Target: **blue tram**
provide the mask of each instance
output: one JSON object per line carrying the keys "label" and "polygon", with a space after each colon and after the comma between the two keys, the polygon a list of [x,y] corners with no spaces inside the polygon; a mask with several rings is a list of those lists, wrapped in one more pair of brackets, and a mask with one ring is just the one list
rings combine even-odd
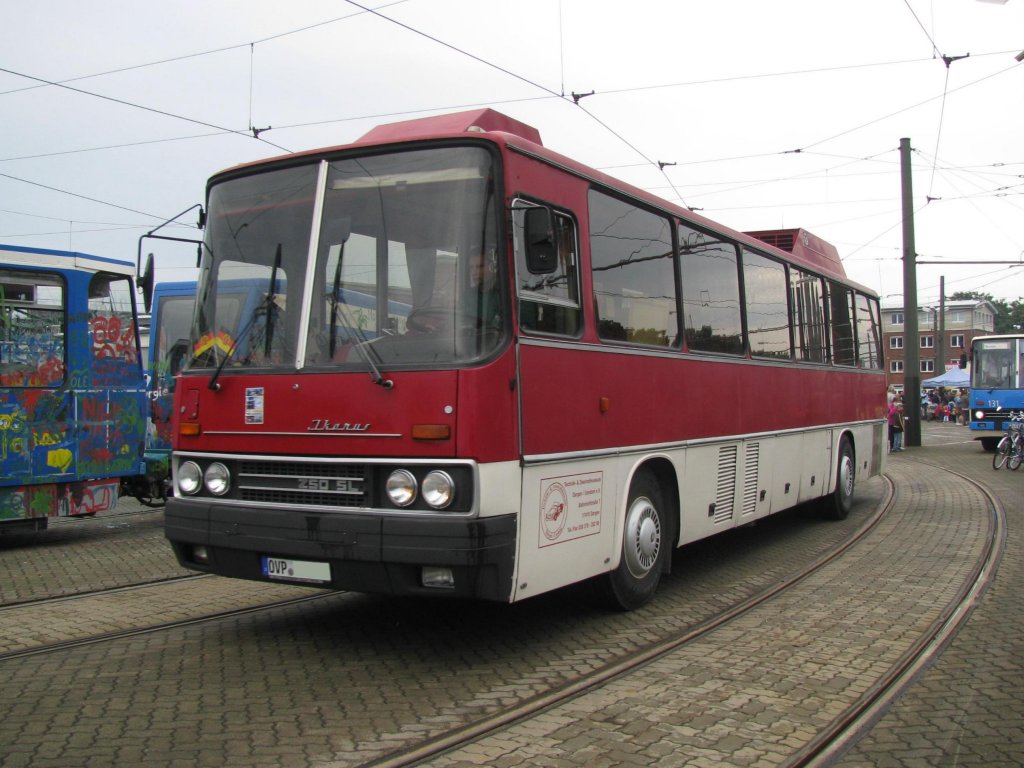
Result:
{"label": "blue tram", "polygon": [[129,492],[146,478],[145,447],[147,413],[146,388],[140,356],[132,263],[79,253],[0,245],[0,529],[20,524],[42,529],[52,517],[89,515],[115,508],[123,486]]}

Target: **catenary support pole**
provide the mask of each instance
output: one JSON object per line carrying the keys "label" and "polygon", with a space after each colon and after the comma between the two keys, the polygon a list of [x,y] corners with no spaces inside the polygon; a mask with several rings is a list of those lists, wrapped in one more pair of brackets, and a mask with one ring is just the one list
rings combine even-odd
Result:
{"label": "catenary support pole", "polygon": [[901,138],[900,143],[903,238],[904,304],[904,410],[906,417],[904,444],[908,447],[921,447],[921,414],[920,399],[921,387],[917,288],[916,281],[916,252],[914,227],[910,138]]}

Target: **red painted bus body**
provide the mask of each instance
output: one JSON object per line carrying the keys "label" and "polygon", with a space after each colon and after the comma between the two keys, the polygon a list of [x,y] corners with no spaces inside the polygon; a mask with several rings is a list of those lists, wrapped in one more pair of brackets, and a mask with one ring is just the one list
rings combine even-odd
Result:
{"label": "red painted bus body", "polygon": [[[855,480],[882,470],[885,380],[880,356],[877,297],[846,280],[835,250],[799,230],[743,236],[541,147],[536,131],[489,109],[380,127],[355,144],[251,164],[213,176],[208,189],[208,232],[192,357],[175,391],[174,497],[166,508],[166,532],[181,563],[199,571],[371,592],[446,595],[512,601],[599,576],[616,604],[629,609],[649,599],[677,546],[817,498],[838,518],[847,513]],[[216,281],[238,275],[257,262],[267,295],[257,320],[242,318],[229,327],[214,321]],[[735,253],[739,299],[734,311],[717,298],[721,265],[709,264],[706,285],[688,277],[682,263],[711,253]],[[634,214],[639,226],[662,232],[618,258],[628,234],[607,235]],[[776,317],[761,319],[754,280],[766,273]],[[488,259],[494,282],[473,284],[472,270]],[[711,320],[699,326],[679,322],[680,307]],[[676,275],[656,291],[645,268]],[[492,320],[483,321],[480,295],[495,294]],[[641,289],[628,285],[633,274],[645,274]],[[476,297],[478,316],[469,315],[467,297]],[[226,331],[219,353],[210,339]],[[452,329],[432,328],[431,314]]]}

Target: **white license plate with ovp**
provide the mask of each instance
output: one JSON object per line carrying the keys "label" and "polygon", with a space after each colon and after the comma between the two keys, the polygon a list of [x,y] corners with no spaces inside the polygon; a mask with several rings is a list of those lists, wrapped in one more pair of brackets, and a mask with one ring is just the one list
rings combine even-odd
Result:
{"label": "white license plate with ovp", "polygon": [[331,579],[330,563],[288,559],[269,556],[262,556],[262,572],[264,576],[270,579],[289,581],[319,583],[329,583]]}

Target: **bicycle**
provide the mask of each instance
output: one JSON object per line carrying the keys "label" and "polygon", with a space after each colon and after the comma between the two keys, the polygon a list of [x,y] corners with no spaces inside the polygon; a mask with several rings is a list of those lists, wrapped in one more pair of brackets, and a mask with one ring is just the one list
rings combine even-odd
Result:
{"label": "bicycle", "polygon": [[998,443],[992,459],[993,468],[997,470],[1005,465],[1012,470],[1017,470],[1024,461],[1024,424],[1012,424],[1007,427],[1006,432]]}

